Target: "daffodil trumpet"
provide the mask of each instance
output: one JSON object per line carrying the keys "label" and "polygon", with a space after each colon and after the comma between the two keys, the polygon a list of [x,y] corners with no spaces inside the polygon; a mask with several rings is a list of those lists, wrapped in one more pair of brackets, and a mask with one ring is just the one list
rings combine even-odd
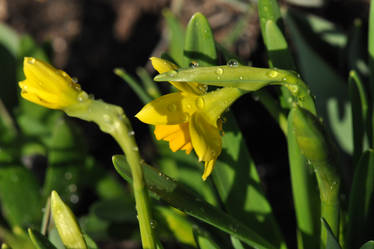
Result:
{"label": "daffodil trumpet", "polygon": [[149,206],[148,193],[144,183],[140,156],[138,150],[134,137],[134,133],[130,123],[123,111],[121,107],[109,104],[100,100],[96,100],[81,89],[80,85],[66,73],[46,63],[31,57],[24,58],[24,71],[26,79],[19,83],[22,97],[34,103],[48,108],[61,110],[70,116],[79,118],[88,121],[93,121],[99,126],[102,131],[111,135],[118,143],[124,152],[131,169],[133,180],[133,188],[135,199],[143,248],[155,249],[156,247],[152,229],[150,224],[152,219]]}
{"label": "daffodil trumpet", "polygon": [[[206,86],[195,82],[183,83],[185,82],[169,82],[174,85],[180,91],[175,93],[166,94],[154,100],[143,107],[135,116],[144,123],[156,125],[154,132],[157,139],[164,140],[169,142],[169,146],[172,151],[183,150],[188,154],[194,149],[200,161],[204,161],[204,172],[202,176],[204,181],[211,173],[215,163],[222,150],[221,132],[222,130],[222,121],[221,117],[224,111],[227,110],[234,101],[246,92],[237,88],[227,87],[208,92]],[[177,66],[170,62],[159,58],[152,57],[151,60],[155,69],[161,73],[177,69]]]}

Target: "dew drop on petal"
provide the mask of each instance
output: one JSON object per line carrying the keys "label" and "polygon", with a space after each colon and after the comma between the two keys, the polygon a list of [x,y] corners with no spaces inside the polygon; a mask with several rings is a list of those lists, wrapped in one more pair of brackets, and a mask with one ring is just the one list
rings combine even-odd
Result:
{"label": "dew drop on petal", "polygon": [[177,108],[176,104],[171,104],[167,106],[167,108],[170,112],[174,112],[178,109]]}
{"label": "dew drop on petal", "polygon": [[132,131],[130,131],[129,130],[128,135],[133,136],[135,135],[135,133],[132,129]]}
{"label": "dew drop on petal", "polygon": [[239,64],[237,60],[235,59],[230,59],[227,63],[228,66],[231,67],[237,67]]}
{"label": "dew drop on petal", "polygon": [[27,61],[29,64],[35,64],[35,60],[36,62],[35,58],[28,58]]}
{"label": "dew drop on petal", "polygon": [[242,80],[243,80],[243,76],[240,76],[239,79]]}
{"label": "dew drop on petal", "polygon": [[205,101],[204,101],[203,97],[198,97],[195,102],[195,103],[197,107],[197,108],[202,109],[203,109],[205,105]]}
{"label": "dew drop on petal", "polygon": [[190,117],[188,113],[184,113],[183,116],[182,120],[183,118],[183,122],[188,122]]}

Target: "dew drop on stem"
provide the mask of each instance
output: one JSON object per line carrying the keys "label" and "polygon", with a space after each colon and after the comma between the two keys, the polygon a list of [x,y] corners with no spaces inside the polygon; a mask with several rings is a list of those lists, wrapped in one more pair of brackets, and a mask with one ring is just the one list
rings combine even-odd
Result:
{"label": "dew drop on stem", "polygon": [[230,67],[237,67],[239,64],[237,60],[235,59],[230,59],[229,61],[228,59],[227,65]]}

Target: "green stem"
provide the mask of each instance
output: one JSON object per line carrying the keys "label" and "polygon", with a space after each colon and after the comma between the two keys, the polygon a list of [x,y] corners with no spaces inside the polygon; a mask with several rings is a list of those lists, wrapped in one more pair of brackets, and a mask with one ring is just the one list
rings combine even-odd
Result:
{"label": "green stem", "polygon": [[140,163],[141,159],[139,154],[137,145],[135,141],[133,129],[128,119],[123,112],[122,108],[104,102],[99,100],[95,100],[87,98],[80,103],[65,110],[66,113],[70,116],[77,117],[87,121],[92,121],[99,125],[100,129],[104,132],[113,136],[124,152],[130,167],[133,178],[133,189],[134,193],[142,243],[143,249],[156,249],[155,240],[151,223],[152,220],[149,202],[148,192],[145,186],[142,167]]}
{"label": "green stem", "polygon": [[140,156],[138,152],[138,148],[134,138],[133,131],[127,117],[123,116],[125,120],[122,120],[125,122],[119,122],[120,126],[112,134],[121,147],[125,154],[131,170],[133,178],[133,188],[136,204],[136,208],[138,215],[139,224],[143,247],[145,249],[151,249],[155,248],[155,242],[151,225],[151,221],[152,221],[150,209],[148,193],[144,183],[142,167],[140,163]]}

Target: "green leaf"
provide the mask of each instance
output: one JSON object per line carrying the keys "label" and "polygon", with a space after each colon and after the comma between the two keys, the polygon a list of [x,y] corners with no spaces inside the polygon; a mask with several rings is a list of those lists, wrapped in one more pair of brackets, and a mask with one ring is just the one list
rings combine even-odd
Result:
{"label": "green leaf", "polygon": [[79,131],[69,123],[64,117],[56,120],[51,136],[48,153],[48,166],[45,180],[43,188],[43,193],[45,197],[49,196],[52,190],[58,191],[64,200],[70,200],[72,204],[75,204],[81,189],[84,177],[82,173],[84,169],[86,153],[85,152],[85,147],[82,141],[81,135]]}
{"label": "green leaf", "polygon": [[185,60],[184,61],[183,67],[188,67],[191,63],[195,64],[199,66],[209,66],[216,65],[217,57],[214,38],[213,33],[208,22],[208,21],[204,15],[200,13],[195,13],[191,18],[189,22],[187,27],[185,40],[184,51]]}
{"label": "green leaf", "polygon": [[49,239],[37,231],[29,228],[28,231],[30,238],[34,245],[37,249],[56,249],[56,247],[48,240]]}
{"label": "green leaf", "polygon": [[367,242],[360,247],[360,249],[374,249],[374,241],[369,241]]}
{"label": "green leaf", "polygon": [[[368,57],[369,61],[370,81],[370,88],[371,96],[374,96],[374,0],[371,0],[370,4],[369,19],[368,24],[369,22],[368,39]],[[374,105],[372,102],[371,111],[371,112],[369,116],[370,120],[369,125],[369,129],[371,126],[371,132],[370,130],[369,135],[370,135],[369,142],[372,148],[374,144]]]}
{"label": "green leaf", "polygon": [[342,150],[348,153],[353,153],[352,122],[347,86],[344,79],[336,73],[330,65],[317,54],[308,41],[303,35],[290,15],[287,15],[285,20],[289,28],[291,37],[294,42],[300,70],[302,76],[310,88],[312,93],[316,96],[316,109],[327,125],[328,130]]}
{"label": "green leaf", "polygon": [[195,240],[197,244],[199,249],[220,249],[220,247],[214,242],[212,238],[206,234],[202,233],[203,232],[194,231],[194,234]]}
{"label": "green leaf", "polygon": [[127,83],[128,83],[131,88],[137,95],[143,103],[144,104],[145,104],[151,101],[152,99],[139,83],[123,69],[119,68],[115,68],[114,71],[114,73],[120,77]]}
{"label": "green leaf", "polygon": [[319,194],[317,190],[317,186],[316,179],[310,164],[308,166],[307,161],[301,152],[296,141],[295,130],[292,123],[293,117],[292,118],[293,112],[291,112],[288,118],[288,134],[287,138],[288,146],[288,157],[289,159],[291,180],[296,217],[299,236],[298,235],[299,244],[303,245],[302,249],[310,249],[319,248],[319,240],[314,238],[318,238],[320,233],[320,205]]}
{"label": "green leaf", "polygon": [[127,197],[127,198],[116,199],[99,201],[92,205],[90,209],[91,212],[96,215],[99,219],[111,222],[131,222],[136,223],[136,213],[134,209],[135,204],[133,199]]}
{"label": "green leaf", "polygon": [[[280,9],[276,0],[258,0],[258,8],[260,23],[261,31],[269,59],[269,67],[275,67],[285,69],[290,69],[295,70],[294,62],[289,50],[288,49],[288,45],[285,38],[283,34],[283,23],[281,18]],[[280,97],[281,102],[286,108],[290,108],[292,103],[287,100],[292,99],[289,90],[284,87],[280,88],[281,92]]]}
{"label": "green leaf", "polygon": [[136,69],[136,72],[140,79],[141,79],[146,92],[152,98],[157,98],[161,96],[161,94],[157,85],[153,80],[149,74],[144,68],[140,67]]}
{"label": "green leaf", "polygon": [[18,34],[12,29],[5,24],[4,23],[0,23],[0,44],[5,48],[11,53],[13,57],[16,57],[18,53],[20,44],[20,39]]}
{"label": "green leaf", "polygon": [[368,119],[367,120],[368,102],[368,98],[364,86],[359,77],[356,71],[351,71],[349,75],[349,92],[352,108],[352,117],[353,137],[354,147],[353,156],[354,162],[357,162],[361,155],[364,149],[365,144],[366,132],[366,126]]}
{"label": "green leaf", "polygon": [[177,17],[169,10],[164,10],[162,13],[164,18],[165,18],[168,31],[169,44],[168,49],[168,53],[171,58],[177,65],[182,66],[184,65],[184,54],[183,56],[185,37],[185,31]]}
{"label": "green leaf", "polygon": [[294,69],[295,67],[293,60],[289,51],[287,42],[282,32],[275,22],[271,20],[268,20],[265,25],[265,33],[264,38],[266,39],[265,43],[267,47],[268,54],[272,67],[278,67],[284,69]]}
{"label": "green leaf", "polygon": [[371,228],[373,226],[374,210],[373,202],[374,194],[374,150],[367,150],[362,156],[356,167],[353,180],[352,187],[349,197],[349,218],[347,226],[346,242],[347,248],[358,248],[361,244],[374,236],[374,234]]}
{"label": "green leaf", "polygon": [[338,242],[338,241],[331,229],[328,223],[322,218],[321,221],[325,228],[327,232],[327,237],[326,244],[324,248],[329,249],[342,249]]}
{"label": "green leaf", "polygon": [[1,165],[0,170],[0,189],[4,190],[0,192],[0,199],[2,206],[3,215],[12,227],[19,226],[23,227],[32,225],[39,226],[41,221],[43,204],[41,198],[39,185],[33,174],[27,169],[21,166],[15,165]]}
{"label": "green leaf", "polygon": [[245,248],[242,244],[240,240],[232,236],[230,237],[231,239],[231,241],[234,249],[245,249]]}
{"label": "green leaf", "polygon": [[87,245],[88,249],[99,249],[99,248],[95,242],[89,235],[85,234],[83,234],[84,239]]}
{"label": "green leaf", "polygon": [[237,126],[234,115],[226,114],[228,120],[224,124],[224,129],[225,134],[222,138],[222,152],[216,163],[212,176],[219,195],[228,213],[239,220],[256,228],[256,232],[265,239],[273,244],[278,248],[287,248],[283,239],[277,223],[272,213],[271,207],[265,196],[255,165],[246,145],[238,126]]}
{"label": "green leaf", "polygon": [[157,219],[162,221],[162,223],[166,225],[169,231],[167,232],[173,234],[173,237],[181,243],[189,246],[196,247],[193,232],[193,228],[191,223],[185,214],[180,212],[176,210],[171,207],[156,206],[155,211]]}
{"label": "green leaf", "polygon": [[[212,206],[206,202],[198,198],[186,188],[180,185],[169,177],[151,167],[143,164],[144,178],[147,188],[174,207],[202,221],[214,226],[231,235],[235,236],[251,246],[262,249],[266,248],[271,249],[276,248],[259,235],[253,230],[245,226],[238,220]],[[125,179],[131,179],[130,169],[126,163],[124,163],[126,160],[124,156],[118,155],[113,156],[113,163],[118,173]]]}

